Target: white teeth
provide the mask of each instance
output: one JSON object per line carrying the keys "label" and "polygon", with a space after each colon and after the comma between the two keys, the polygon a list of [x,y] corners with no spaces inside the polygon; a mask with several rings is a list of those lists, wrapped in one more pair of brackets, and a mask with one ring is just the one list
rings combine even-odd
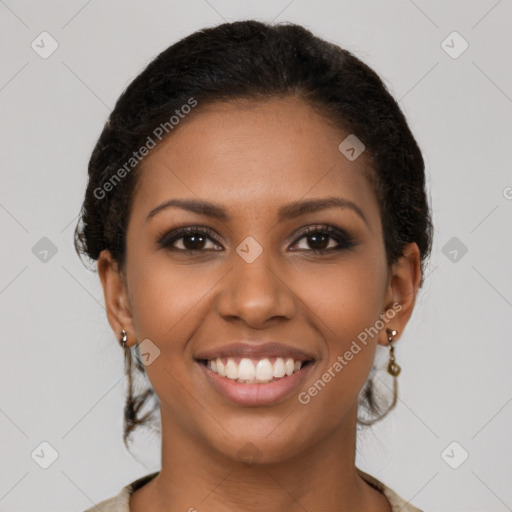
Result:
{"label": "white teeth", "polygon": [[285,364],[285,371],[288,376],[293,374],[294,370],[294,360],[291,358],[287,358]]}
{"label": "white teeth", "polygon": [[256,379],[262,382],[266,381],[270,381],[273,377],[273,366],[268,359],[259,360],[256,366]]}
{"label": "white teeth", "polygon": [[[273,377],[278,378],[284,377],[286,373],[284,360],[281,358],[276,358],[273,369]],[[300,363],[299,361],[299,365],[300,367]]]}
{"label": "white teeth", "polygon": [[[225,367],[220,358],[217,358],[216,363],[217,369],[217,373],[222,376],[225,377],[226,375]],[[210,367],[211,371],[215,371],[214,369]]]}
{"label": "white teeth", "polygon": [[233,358],[227,358],[226,364],[223,363],[221,358],[207,361],[207,366],[210,370],[222,376],[239,382],[250,383],[267,383],[285,376],[289,376],[301,369],[303,362],[292,358],[284,359],[278,356],[272,365],[269,358],[264,358],[256,361],[248,358],[241,358],[238,365]]}
{"label": "white teeth", "polygon": [[226,377],[230,379],[236,380],[238,377],[238,365],[230,358],[228,358],[225,371],[226,371]]}
{"label": "white teeth", "polygon": [[238,367],[238,379],[243,380],[253,380],[256,375],[256,371],[254,366],[251,360],[246,358],[242,358]]}

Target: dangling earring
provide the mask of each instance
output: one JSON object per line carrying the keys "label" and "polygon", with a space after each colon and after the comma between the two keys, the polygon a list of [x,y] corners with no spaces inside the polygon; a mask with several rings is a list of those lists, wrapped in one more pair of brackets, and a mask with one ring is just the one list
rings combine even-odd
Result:
{"label": "dangling earring", "polygon": [[127,332],[123,329],[120,336],[119,342],[123,349],[126,349],[127,337]]}
{"label": "dangling earring", "polygon": [[399,375],[401,371],[401,367],[396,363],[395,359],[394,350],[394,346],[392,345],[393,339],[398,333],[396,330],[386,329],[388,335],[388,339],[390,350],[390,354],[389,361],[387,369],[388,373],[395,377]]}

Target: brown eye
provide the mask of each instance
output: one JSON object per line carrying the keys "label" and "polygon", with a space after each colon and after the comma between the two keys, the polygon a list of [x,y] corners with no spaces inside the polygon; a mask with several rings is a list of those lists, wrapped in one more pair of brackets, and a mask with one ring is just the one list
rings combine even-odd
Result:
{"label": "brown eye", "polygon": [[306,240],[305,247],[299,247],[298,250],[310,251],[314,253],[320,254],[347,249],[353,248],[356,244],[352,236],[340,229],[329,226],[321,227],[311,226],[301,234],[294,245],[304,238]]}
{"label": "brown eye", "polygon": [[211,235],[210,231],[203,228],[195,227],[188,227],[176,230],[166,234],[159,239],[158,243],[160,247],[170,250],[189,252],[203,252],[206,250],[221,250],[215,238]]}

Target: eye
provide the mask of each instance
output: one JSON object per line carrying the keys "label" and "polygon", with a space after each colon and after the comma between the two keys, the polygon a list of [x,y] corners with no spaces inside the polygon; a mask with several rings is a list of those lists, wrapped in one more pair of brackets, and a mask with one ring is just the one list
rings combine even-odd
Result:
{"label": "eye", "polygon": [[[331,226],[328,225],[324,226],[310,226],[301,232],[299,237],[291,248],[292,251],[300,251],[311,252],[315,254],[323,254],[331,252],[351,249],[357,245],[353,237],[344,230]],[[223,249],[213,233],[210,229],[199,227],[184,227],[166,233],[158,239],[158,245],[162,248],[172,251],[190,253],[197,253],[209,251],[222,251]],[[304,239],[306,242],[300,247],[300,241]]]}
{"label": "eye", "polygon": [[[158,245],[169,250],[173,250],[185,252],[195,252],[207,250],[221,250],[216,239],[212,234],[210,230],[199,227],[185,227],[165,234],[157,241]],[[213,243],[213,246],[207,247],[208,242]]]}
{"label": "eye", "polygon": [[[310,226],[302,232],[298,240],[299,241],[303,239],[306,239],[305,247],[299,247],[299,250],[304,250],[318,254],[322,254],[334,251],[346,250],[355,247],[356,244],[354,238],[345,231],[331,226]],[[311,247],[308,249],[308,245]]]}

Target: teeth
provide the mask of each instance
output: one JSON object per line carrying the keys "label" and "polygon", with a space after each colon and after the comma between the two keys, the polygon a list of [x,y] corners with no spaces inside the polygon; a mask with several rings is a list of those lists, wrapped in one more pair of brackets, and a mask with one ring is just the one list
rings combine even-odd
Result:
{"label": "teeth", "polygon": [[[210,361],[210,369],[215,372],[216,371],[219,375],[224,377],[226,376],[225,367],[220,358],[219,358],[215,361]],[[211,365],[212,362],[216,363],[216,365],[217,369],[215,370],[213,366],[214,365]]]}
{"label": "teeth", "polygon": [[237,378],[241,380],[252,380],[255,378],[256,372],[255,368],[251,360],[244,358],[240,361],[238,368],[238,374]]}
{"label": "teeth", "polygon": [[228,358],[225,365],[220,357],[207,362],[207,366],[211,371],[229,379],[245,383],[266,383],[271,382],[276,379],[291,375],[301,369],[303,362],[292,358],[285,359],[278,356],[272,364],[269,358],[264,358],[260,360],[252,360],[248,358],[241,358],[239,364],[232,358]]}
{"label": "teeth", "polygon": [[[276,360],[273,366],[273,377],[278,378],[284,377],[286,373],[284,360],[281,358],[276,358]],[[298,362],[300,367],[301,362]]]}
{"label": "teeth", "polygon": [[229,357],[226,366],[226,377],[230,379],[235,380],[238,378],[238,365],[230,358]]}
{"label": "teeth", "polygon": [[261,382],[270,381],[273,377],[273,366],[268,359],[263,359],[257,362],[256,369],[256,379]]}

